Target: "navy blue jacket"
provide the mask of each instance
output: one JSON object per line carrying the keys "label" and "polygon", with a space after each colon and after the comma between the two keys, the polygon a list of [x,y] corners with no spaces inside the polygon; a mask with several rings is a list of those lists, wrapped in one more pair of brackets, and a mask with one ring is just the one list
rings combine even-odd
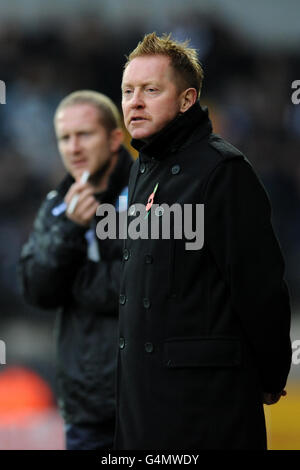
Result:
{"label": "navy blue jacket", "polygon": [[[56,321],[58,403],[66,423],[81,424],[100,423],[115,417],[115,374],[117,347],[117,325],[119,289],[122,254],[122,240],[98,240],[95,234],[96,224],[99,220],[96,216],[89,230],[74,223],[65,216],[64,197],[74,179],[68,175],[57,189],[50,192],[41,207],[34,223],[34,228],[22,250],[19,268],[21,284],[25,299],[30,303],[43,309],[58,309]],[[99,202],[115,205],[119,196],[127,185],[132,160],[126,150],[122,149],[115,169],[110,178],[108,188],[104,193],[98,195]]]}

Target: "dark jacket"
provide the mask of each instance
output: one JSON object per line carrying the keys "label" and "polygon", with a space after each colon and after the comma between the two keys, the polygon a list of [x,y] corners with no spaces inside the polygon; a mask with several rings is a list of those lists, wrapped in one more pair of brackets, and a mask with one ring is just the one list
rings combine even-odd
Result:
{"label": "dark jacket", "polygon": [[[265,425],[262,400],[262,392],[278,392],[284,388],[291,363],[289,295],[283,278],[284,264],[279,246],[270,222],[270,204],[261,183],[244,155],[213,132],[207,113],[197,102],[193,107],[170,123],[146,145],[133,139],[132,144],[141,152],[131,171],[129,190],[129,215],[134,213],[132,207],[138,203],[145,204],[157,183],[154,201],[157,205],[190,204],[204,204],[204,246],[198,250],[185,250],[186,239],[127,239],[124,248],[120,296],[117,417],[116,449],[262,449],[266,447]],[[164,214],[159,210],[157,216],[163,219]],[[127,221],[135,220],[133,215]]]}
{"label": "dark jacket", "polygon": [[[45,309],[59,308],[56,327],[57,345],[57,371],[59,406],[66,422],[76,424],[100,423],[105,420],[113,418],[115,410],[114,376],[115,372],[119,284],[122,253],[122,242],[117,240],[98,240],[95,234],[96,223],[100,220],[96,216],[89,231],[66,218],[63,199],[74,179],[68,175],[57,189],[49,193],[41,207],[34,224],[34,228],[22,251],[19,269],[23,294],[28,302]],[[115,169],[110,178],[107,190],[98,196],[100,202],[115,204],[122,190],[127,186],[130,168],[132,161],[126,150],[122,149]]]}

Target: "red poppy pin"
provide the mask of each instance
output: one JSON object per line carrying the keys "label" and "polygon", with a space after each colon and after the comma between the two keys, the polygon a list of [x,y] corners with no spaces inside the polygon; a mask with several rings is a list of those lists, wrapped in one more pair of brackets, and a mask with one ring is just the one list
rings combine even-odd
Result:
{"label": "red poppy pin", "polygon": [[154,197],[159,184],[160,183],[157,183],[153,191],[150,195],[148,199],[148,202],[146,206],[146,210],[147,212],[145,216],[145,220],[148,217],[149,213],[154,201]]}

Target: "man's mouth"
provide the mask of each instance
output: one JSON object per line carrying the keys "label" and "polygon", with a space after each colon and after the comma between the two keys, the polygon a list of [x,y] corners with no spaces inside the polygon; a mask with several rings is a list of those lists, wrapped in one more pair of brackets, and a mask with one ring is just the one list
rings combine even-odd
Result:
{"label": "man's mouth", "polygon": [[76,167],[80,167],[86,165],[86,163],[87,163],[85,159],[79,159],[81,160],[76,160],[72,161],[72,166]]}
{"label": "man's mouth", "polygon": [[132,117],[130,121],[131,123],[133,122],[137,122],[144,121],[147,119],[143,117]]}

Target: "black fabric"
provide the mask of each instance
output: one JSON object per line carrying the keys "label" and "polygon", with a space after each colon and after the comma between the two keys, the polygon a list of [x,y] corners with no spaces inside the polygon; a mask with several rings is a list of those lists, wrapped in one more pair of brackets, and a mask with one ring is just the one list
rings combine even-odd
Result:
{"label": "black fabric", "polygon": [[[115,445],[117,449],[199,449],[266,449],[266,435],[262,398],[263,392],[279,392],[285,387],[291,361],[289,294],[284,280],[284,264],[279,245],[272,228],[270,203],[262,185],[245,156],[222,138],[212,133],[208,113],[197,104],[178,117],[148,143],[133,141],[133,145],[140,150],[140,157],[132,167],[129,186],[129,203],[133,206],[138,203],[146,204],[154,188],[158,184],[154,199],[156,205],[191,204],[195,216],[197,204],[204,204],[204,244],[200,250],[186,250],[186,243],[191,242],[185,235],[180,239],[127,239],[124,247],[130,254],[124,262],[121,281],[119,327],[120,345],[118,359],[117,429]],[[128,223],[136,218],[132,214],[128,219]],[[147,221],[153,216],[153,207]],[[151,263],[145,262],[151,256]]]}
{"label": "black fabric", "polygon": [[166,367],[176,368],[183,367],[235,367],[241,365],[241,348],[240,341],[236,338],[218,338],[210,336],[212,337],[197,338],[197,337],[188,338],[170,339],[165,342],[164,347],[164,363]]}
{"label": "black fabric", "polygon": [[83,425],[69,424],[65,425],[66,445],[66,450],[82,450],[107,451],[113,448],[113,443],[115,423],[114,418],[98,424],[90,425]]}
{"label": "black fabric", "polygon": [[[58,309],[56,321],[58,402],[64,418],[67,423],[88,425],[94,423],[101,423],[114,418],[115,410],[115,382],[114,378],[116,362],[118,299],[122,250],[122,240],[100,240],[95,237],[100,255],[100,262],[89,259],[86,236],[86,229],[68,220],[63,209],[57,215],[53,215],[53,209],[61,207],[65,195],[74,179],[68,174],[57,189],[49,194],[41,207],[34,223],[34,228],[22,250],[19,268],[20,279],[23,293],[28,302],[45,309]],[[119,153],[118,162],[110,178],[107,191],[98,195],[99,201],[115,205],[118,196],[127,185],[132,159],[123,147]],[[95,217],[91,224],[94,233],[99,218]]]}

